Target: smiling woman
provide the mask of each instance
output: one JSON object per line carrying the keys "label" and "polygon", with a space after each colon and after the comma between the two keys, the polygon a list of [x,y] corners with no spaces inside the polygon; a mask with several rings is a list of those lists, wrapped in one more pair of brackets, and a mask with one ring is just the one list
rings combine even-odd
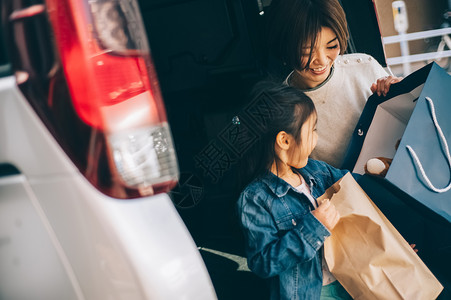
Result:
{"label": "smiling woman", "polygon": [[301,89],[310,89],[316,87],[326,80],[330,73],[334,62],[340,53],[341,50],[339,41],[334,31],[328,27],[323,27],[319,33],[315,47],[312,52],[310,48],[303,48],[301,56],[301,66],[305,67],[301,70],[296,70],[291,77],[293,85]]}
{"label": "smiling woman", "polygon": [[325,161],[336,167],[340,167],[352,133],[368,97],[374,92],[385,95],[391,84],[401,80],[389,75],[373,57],[365,54],[346,54],[348,34],[346,16],[338,0],[274,0],[271,6],[270,20],[269,44],[273,53],[288,67],[293,70],[284,82],[303,91],[314,101],[318,114],[318,144],[310,157]]}

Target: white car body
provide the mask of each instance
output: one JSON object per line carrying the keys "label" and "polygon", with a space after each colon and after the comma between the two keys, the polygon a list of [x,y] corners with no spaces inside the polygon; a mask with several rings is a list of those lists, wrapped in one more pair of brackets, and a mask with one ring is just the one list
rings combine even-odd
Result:
{"label": "white car body", "polygon": [[19,174],[8,174],[0,177],[0,299],[213,299],[217,298],[203,261],[195,244],[167,194],[163,193],[148,197],[124,200],[112,198],[101,193],[86,180],[65,153],[36,114],[17,86],[15,76],[0,77],[0,164],[10,164],[20,170]]}

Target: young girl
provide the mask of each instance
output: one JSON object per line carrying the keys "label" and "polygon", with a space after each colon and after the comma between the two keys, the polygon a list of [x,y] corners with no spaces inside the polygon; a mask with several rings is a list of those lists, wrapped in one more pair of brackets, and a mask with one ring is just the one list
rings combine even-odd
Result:
{"label": "young girl", "polygon": [[338,0],[273,0],[269,11],[270,21],[269,43],[274,55],[289,68],[293,70],[285,80],[286,84],[297,88],[305,92],[315,103],[319,118],[318,127],[319,143],[312,155],[313,158],[325,161],[336,167],[341,166],[353,131],[369,96],[375,92],[380,95],[384,95],[388,92],[390,85],[402,79],[390,76],[374,58],[365,54],[349,54],[343,55],[347,46],[348,32],[345,14]]}
{"label": "young girl", "polygon": [[[256,177],[241,193],[238,203],[238,211],[246,242],[246,253],[249,268],[259,276],[270,279],[271,299],[320,299],[352,299],[328,270],[323,261],[322,247],[325,240],[330,234],[340,217],[333,204],[328,201],[318,205],[316,198],[323,194],[327,188],[337,181],[346,173],[320,161],[308,159],[317,142],[316,124],[317,117],[314,105],[310,98],[297,89],[282,85],[265,89],[265,96],[270,98],[276,107],[270,118],[263,121],[265,125],[259,143],[254,145],[256,151],[252,151],[250,156],[252,160],[249,164]],[[265,108],[254,107],[255,111],[261,111]],[[258,101],[253,102],[258,106]]]}

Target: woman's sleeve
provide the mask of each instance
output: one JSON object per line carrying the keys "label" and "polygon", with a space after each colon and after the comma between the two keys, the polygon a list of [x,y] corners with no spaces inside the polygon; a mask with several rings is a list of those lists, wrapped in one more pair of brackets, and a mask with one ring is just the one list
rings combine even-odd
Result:
{"label": "woman's sleeve", "polygon": [[244,193],[240,198],[238,208],[242,227],[244,232],[246,244],[246,250],[249,268],[258,275],[265,278],[277,275],[293,267],[297,264],[313,259],[323,244],[326,237],[330,236],[330,232],[309,212],[295,219],[291,219],[285,220],[276,224],[272,215],[264,203],[264,199],[260,199],[257,195]]}

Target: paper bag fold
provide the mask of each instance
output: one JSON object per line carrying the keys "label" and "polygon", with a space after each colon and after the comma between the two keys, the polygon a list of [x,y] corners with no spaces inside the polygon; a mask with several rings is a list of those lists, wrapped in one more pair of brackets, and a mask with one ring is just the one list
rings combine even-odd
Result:
{"label": "paper bag fold", "polygon": [[444,288],[403,238],[373,203],[349,173],[330,188],[317,200],[330,199],[341,215],[341,219],[332,232],[331,236],[325,241],[324,249],[325,258],[330,270],[348,292],[355,299],[383,299],[392,300],[396,299],[423,300],[435,299]]}

